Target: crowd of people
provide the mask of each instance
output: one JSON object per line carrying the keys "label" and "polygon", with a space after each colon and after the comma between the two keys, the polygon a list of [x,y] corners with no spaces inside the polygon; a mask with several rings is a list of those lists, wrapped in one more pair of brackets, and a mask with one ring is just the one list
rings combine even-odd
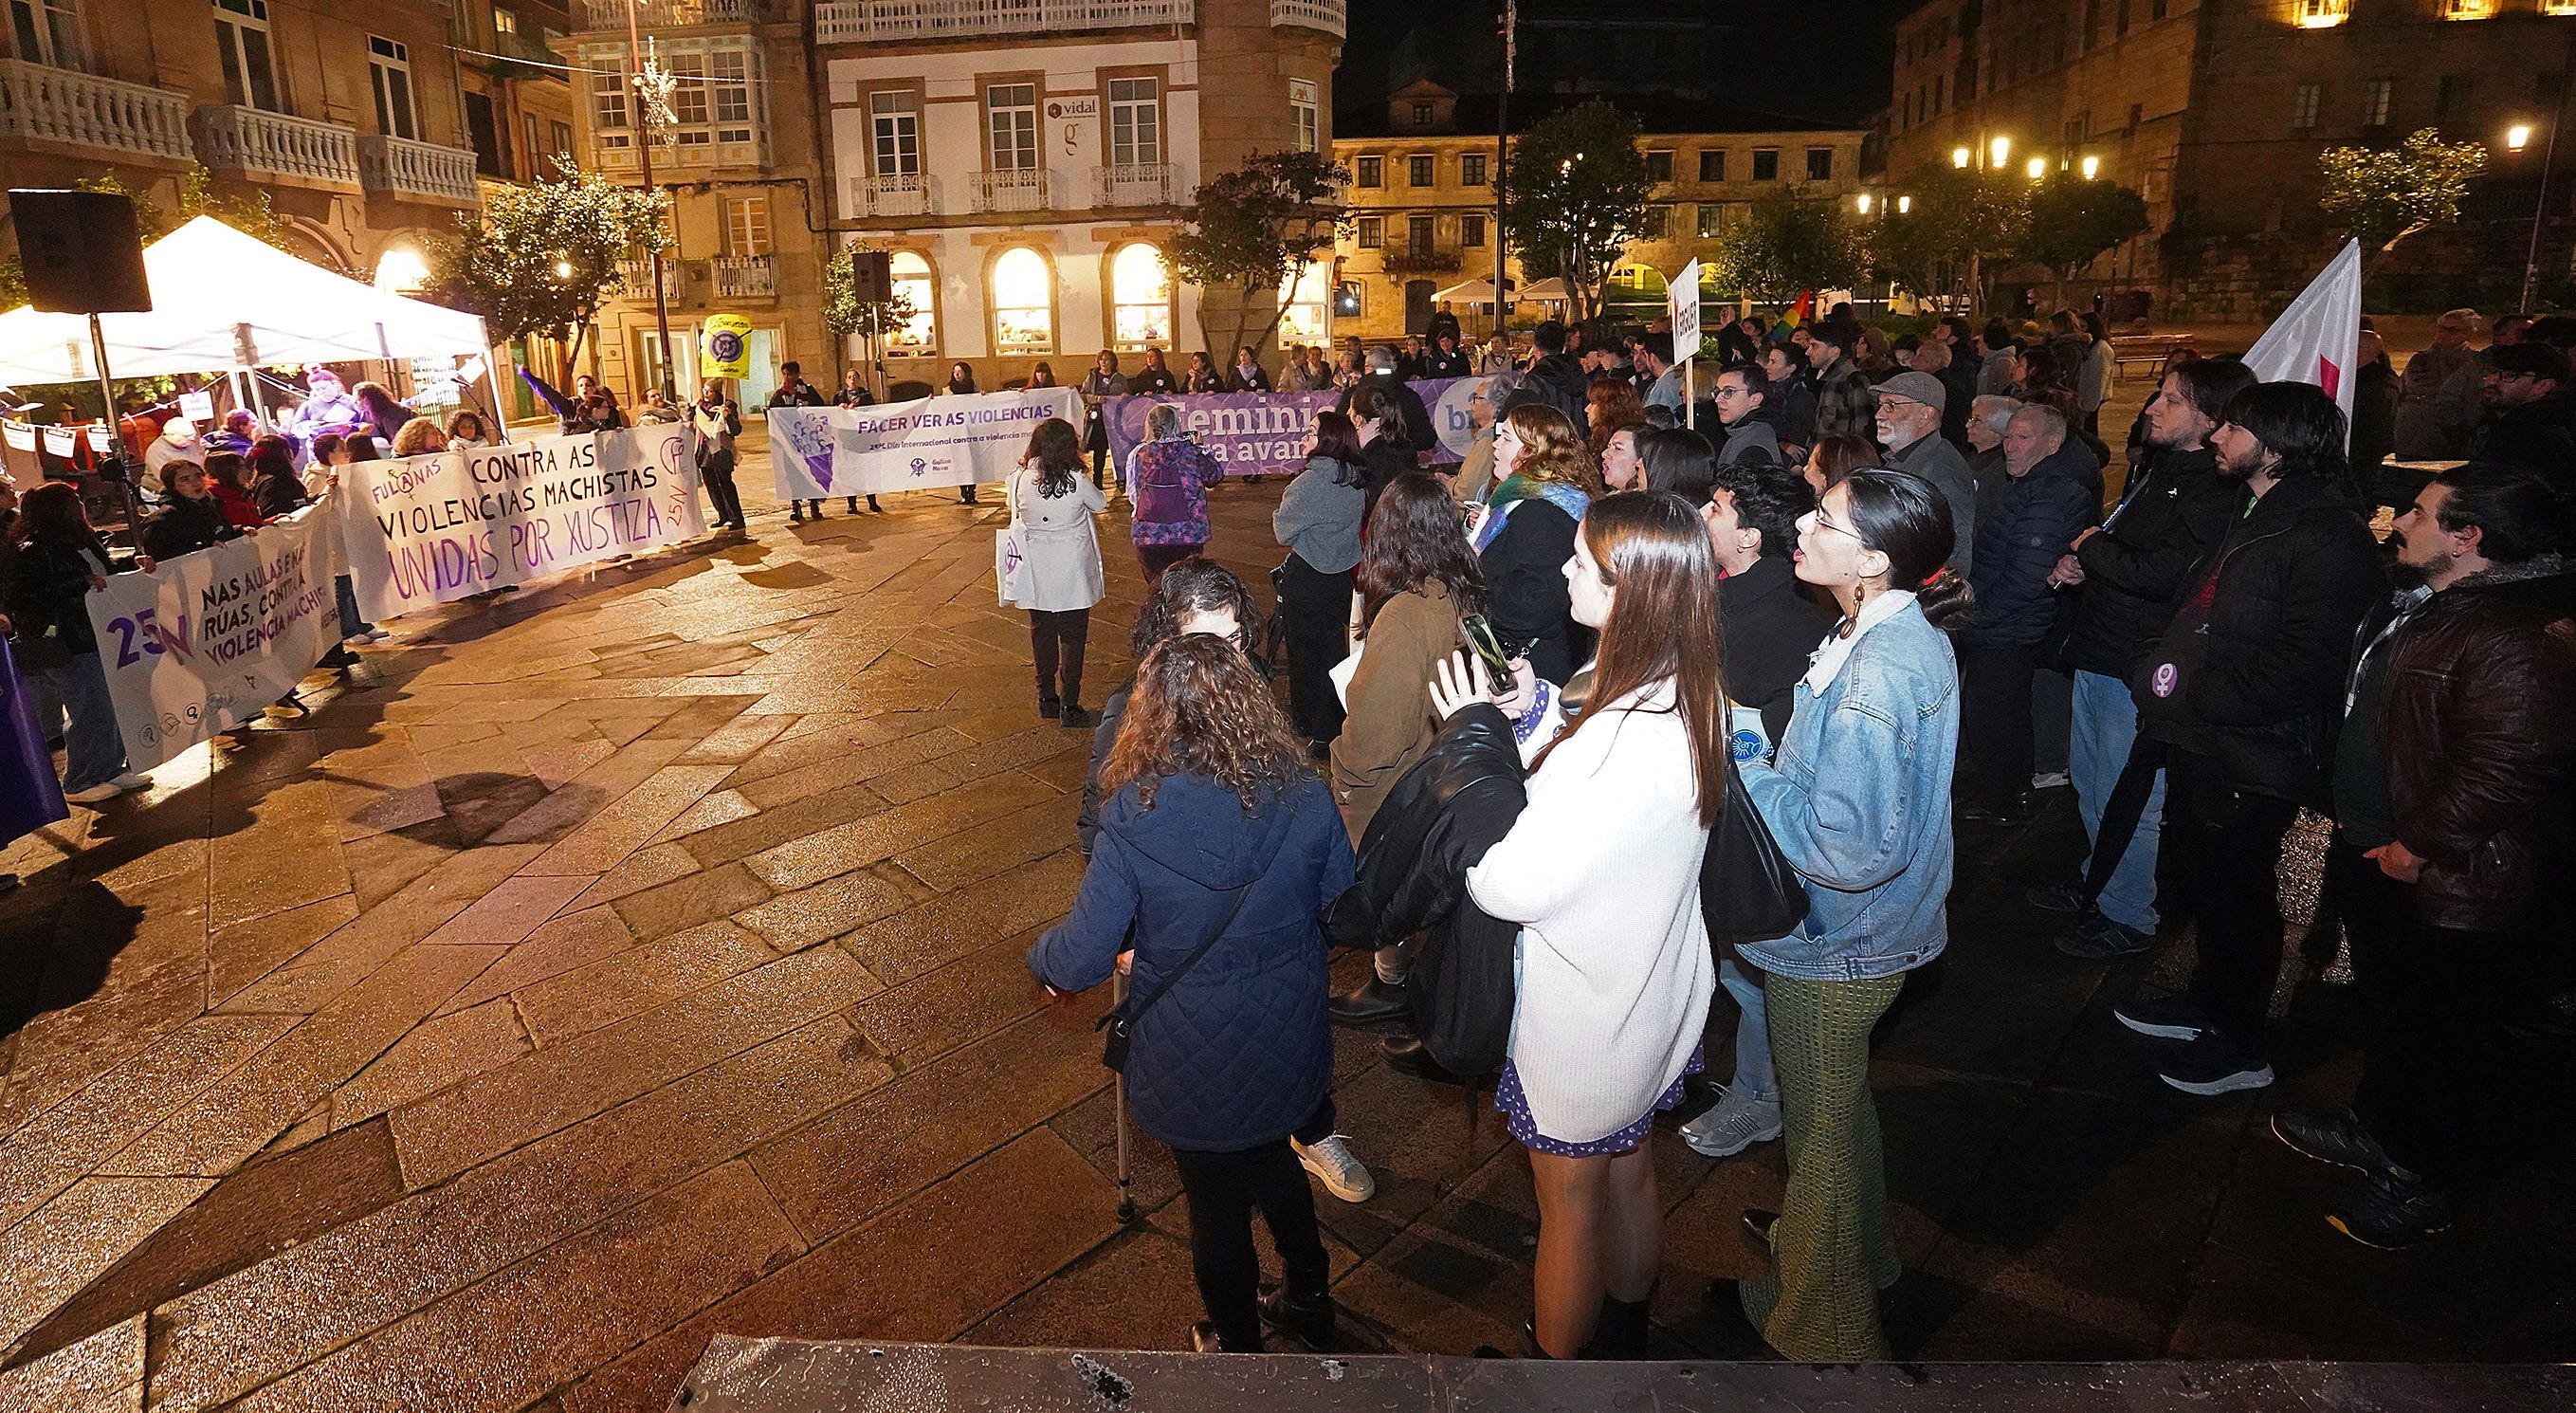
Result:
{"label": "crowd of people", "polygon": [[[2550,341],[2492,350],[2477,458],[2415,481],[2384,544],[2369,526],[2393,474],[2349,459],[2346,415],[2317,386],[2260,382],[2236,359],[2178,354],[2117,446],[2102,436],[2109,349],[2099,320],[2062,317],[2030,336],[1953,317],[1894,341],[1840,309],[1815,324],[1732,324],[1686,418],[1666,336],[1542,324],[1525,365],[1495,371],[1470,405],[1478,436],[1463,466],[1428,470],[1400,350],[1371,350],[1338,409],[1316,413],[1274,518],[1278,633],[1267,636],[1253,589],[1210,559],[1203,488],[1223,473],[1165,419],[1128,469],[1136,485],[1183,508],[1137,522],[1148,599],[1131,640],[1138,674],[1099,717],[1079,834],[1089,863],[1072,914],[1028,955],[1052,995],[1128,978],[1109,1026],[1137,1123],[1173,1148],[1188,1201],[1205,1351],[1330,1341],[1335,1320],[1307,1175],[1346,1202],[1369,1199],[1368,1134],[1336,1131],[1330,1026],[1376,1027],[1389,1066],[1434,1082],[1485,1084],[1530,1162],[1541,1215],[1527,1356],[1641,1358],[1662,1242],[1648,1132],[1692,1093],[1720,989],[1736,1011],[1728,1078],[1678,1135],[1713,1160],[1785,1138],[1789,1179],[1780,1209],[1743,1214],[1762,1273],[1705,1294],[1745,1347],[1811,1361],[1886,1358],[1880,1298],[1900,1277],[1868,1062],[1873,1026],[1947,946],[1958,833],[2020,828],[2038,791],[2072,786],[2088,852],[2074,872],[2031,893],[2072,965],[2193,939],[2188,984],[2116,1007],[2157,1080],[2196,1097],[2262,1088],[2287,930],[2277,879],[2286,834],[2304,809],[2334,824],[2316,931],[2341,929],[2369,1029],[2350,1107],[2271,1116],[2282,1143],[2359,1175],[2324,1218],[2367,1246],[2397,1248],[2441,1233],[2466,1195],[2555,1132],[2532,1108],[2567,1065],[2558,1013],[2576,970],[2546,932],[2575,868],[2576,451],[2552,444],[2566,350]],[[1098,514],[1099,444],[1059,421],[1033,438],[1013,517],[1055,535]],[[1065,716],[1059,599],[1030,603],[1042,715]],[[1327,995],[1331,946],[1372,952],[1362,985]],[[1260,1212],[1284,1275],[1265,1292],[1250,1227]],[[1086,611],[1101,598],[1095,534],[1069,597]],[[1115,395],[1106,354],[1085,390]],[[1265,678],[1284,645],[1285,703]]]}

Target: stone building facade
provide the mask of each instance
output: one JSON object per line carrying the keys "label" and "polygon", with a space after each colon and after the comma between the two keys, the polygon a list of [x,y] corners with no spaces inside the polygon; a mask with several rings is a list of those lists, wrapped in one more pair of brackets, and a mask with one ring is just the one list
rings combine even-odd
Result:
{"label": "stone building facade", "polygon": [[[1330,142],[1331,78],[1347,23],[1343,0],[954,0],[929,7],[911,0],[832,0],[814,7],[815,61],[830,184],[826,203],[835,244],[890,252],[896,286],[916,312],[882,352],[888,383],[943,385],[950,362],[965,362],[986,390],[1026,379],[1042,360],[1064,384],[1076,383],[1101,349],[1118,350],[1129,368],[1149,344],[1179,356],[1226,337],[1235,322],[1230,311],[1201,323],[1201,292],[1174,279],[1162,262],[1180,208],[1198,185],[1260,151],[1323,150]],[[1277,341],[1292,344],[1326,336],[1330,318],[1321,265],[1295,285]],[[1251,321],[1256,331],[1278,305],[1265,302]],[[831,351],[856,361],[858,348]]]}
{"label": "stone building facade", "polygon": [[[1424,331],[1433,314],[1446,307],[1473,334],[1491,327],[1489,305],[1437,298],[1442,291],[1493,278],[1497,146],[1492,98],[1465,97],[1426,80],[1395,92],[1383,113],[1350,116],[1332,144],[1336,161],[1354,177],[1349,197],[1356,218],[1339,243],[1336,278],[1358,294],[1358,313],[1341,315],[1335,332],[1375,342]],[[1649,223],[1657,233],[1631,246],[1611,275],[1603,300],[1613,313],[1642,317],[1663,304],[1666,282],[1761,198],[1786,188],[1819,200],[1851,201],[1857,192],[1864,131],[1816,126],[1669,96],[1613,96],[1649,129],[1639,140],[1657,184]],[[1516,130],[1581,95],[1516,96],[1511,116]],[[1525,322],[1560,312],[1553,306],[1528,301],[1513,316]],[[1515,257],[1505,273],[1517,290],[1530,282]]]}
{"label": "stone building facade", "polygon": [[[2245,318],[2331,251],[2336,236],[2318,205],[2318,157],[2329,145],[2393,143],[2422,128],[2489,144],[2492,162],[2463,229],[2423,241],[2406,257],[2432,266],[2477,264],[2473,251],[2512,244],[2486,226],[2529,232],[2549,126],[2559,118],[2568,74],[2576,72],[2576,0],[1929,0],[1901,22],[1887,129],[1888,170],[1895,178],[1923,163],[1991,160],[2000,141],[2007,171],[2075,169],[2091,158],[2102,176],[2140,190],[2151,211],[2151,231],[2104,257],[2069,290],[2079,302],[2096,289],[2153,288],[2166,310]],[[2553,187],[2564,189],[2576,159],[2576,140],[2564,145]],[[2511,150],[2506,138],[2517,123],[2529,129],[2524,150]],[[2567,272],[2560,236],[2553,271]],[[2570,208],[2553,200],[2553,223]]]}
{"label": "stone building facade", "polygon": [[[12,187],[63,187],[109,173],[167,210],[191,166],[207,168],[218,193],[267,193],[297,255],[330,268],[399,286],[418,281],[426,239],[450,229],[453,213],[479,204],[476,156],[457,48],[489,32],[495,4],[338,6],[273,0],[12,0],[0,66],[0,181]],[[512,83],[486,74],[476,79],[488,102]]]}

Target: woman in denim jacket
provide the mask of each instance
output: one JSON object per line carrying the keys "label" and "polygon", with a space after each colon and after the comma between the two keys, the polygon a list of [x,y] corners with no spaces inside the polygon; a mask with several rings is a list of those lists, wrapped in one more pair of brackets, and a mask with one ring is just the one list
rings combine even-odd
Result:
{"label": "woman in denim jacket", "polygon": [[1789,936],[1740,948],[1741,958],[1766,974],[1769,1031],[1783,1099],[1789,1171],[1782,1213],[1746,1212],[1746,1225],[1770,1241],[1772,1271],[1713,1294],[1722,1312],[1733,1298],[1769,1344],[1792,1359],[1844,1361],[1887,1358],[1875,1297],[1901,1274],[1890,1226],[1879,1131],[1867,1073],[1870,1030],[1902,989],[1903,973],[1931,961],[1946,945],[1945,900],[1954,870],[1950,802],[1959,707],[1955,658],[1940,625],[1967,606],[1969,589],[1945,566],[1955,539],[1947,502],[1929,483],[1896,470],[1857,470],[1798,522],[1798,578],[1830,590],[1844,616],[1795,690],[1795,708],[1773,765],[1743,763],[1744,787],[1786,856],[1808,884],[1809,916]]}

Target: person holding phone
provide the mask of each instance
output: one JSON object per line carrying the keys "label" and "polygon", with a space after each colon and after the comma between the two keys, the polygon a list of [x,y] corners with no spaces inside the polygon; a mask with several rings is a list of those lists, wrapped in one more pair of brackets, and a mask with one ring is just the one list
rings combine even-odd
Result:
{"label": "person holding phone", "polygon": [[[1483,611],[1486,595],[1483,577],[1459,530],[1456,512],[1443,483],[1428,473],[1410,471],[1389,482],[1370,516],[1354,581],[1360,600],[1361,640],[1344,694],[1347,717],[1331,748],[1331,782],[1351,840],[1357,845],[1388,791],[1432,744],[1440,724],[1428,690],[1435,667],[1459,647],[1462,616]],[[1394,1020],[1411,1011],[1403,985],[1410,967],[1400,939],[1386,939],[1377,951],[1373,978],[1333,1003],[1333,1018],[1347,1025]]]}

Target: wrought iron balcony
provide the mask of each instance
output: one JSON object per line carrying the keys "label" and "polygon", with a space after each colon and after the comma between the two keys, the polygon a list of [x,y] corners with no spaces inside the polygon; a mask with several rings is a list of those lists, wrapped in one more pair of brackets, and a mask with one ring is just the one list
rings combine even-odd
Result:
{"label": "wrought iron balcony", "polygon": [[374,194],[471,206],[478,203],[474,151],[382,135],[364,135],[359,140],[358,152],[364,188]]}
{"label": "wrought iron balcony", "polygon": [[[358,135],[352,127],[303,119],[248,107],[211,105],[198,108],[193,118],[198,150],[203,163],[215,173],[253,178],[284,179],[355,189],[363,184],[358,161]],[[465,155],[470,189],[471,153]]]}
{"label": "wrought iron balcony", "polygon": [[1345,39],[1347,31],[1347,0],[1271,0],[1271,23],[1274,28],[1300,27],[1325,33],[1337,39]]}
{"label": "wrought iron balcony", "polygon": [[[1194,0],[827,0],[815,6],[816,38],[821,43],[881,42],[964,37],[1038,37],[1078,31],[1144,27],[1164,27],[1193,21]],[[1329,5],[1338,17],[1342,6],[1335,0]]]}
{"label": "wrought iron balcony", "polygon": [[1095,167],[1093,171],[1097,205],[1117,207],[1168,204],[1178,201],[1176,169],[1172,163],[1124,164]]}
{"label": "wrought iron balcony", "polygon": [[776,256],[769,254],[716,257],[710,261],[715,297],[722,300],[772,299],[776,297]]}
{"label": "wrought iron balcony", "polygon": [[[676,27],[755,24],[761,19],[761,0],[631,0],[635,25],[646,31]],[[582,0],[578,10],[581,27],[586,32],[625,32],[629,26],[630,0]]]}
{"label": "wrought iron balcony", "polygon": [[924,174],[892,174],[875,176],[855,176],[850,179],[850,212],[857,217],[923,216],[934,213],[938,197],[938,185],[935,178]]}
{"label": "wrought iron balcony", "polygon": [[105,153],[184,160],[194,155],[188,131],[189,99],[183,94],[13,59],[0,61],[0,139],[36,140]]}
{"label": "wrought iron balcony", "polygon": [[[649,304],[654,298],[650,258],[623,261],[620,266],[622,285],[619,294],[621,298]],[[676,305],[687,300],[688,279],[687,262],[665,257],[663,264],[663,286],[668,303]]]}
{"label": "wrought iron balcony", "polygon": [[974,174],[976,209],[982,212],[1024,212],[1048,209],[1052,205],[1047,171],[1039,168],[978,171]]}

